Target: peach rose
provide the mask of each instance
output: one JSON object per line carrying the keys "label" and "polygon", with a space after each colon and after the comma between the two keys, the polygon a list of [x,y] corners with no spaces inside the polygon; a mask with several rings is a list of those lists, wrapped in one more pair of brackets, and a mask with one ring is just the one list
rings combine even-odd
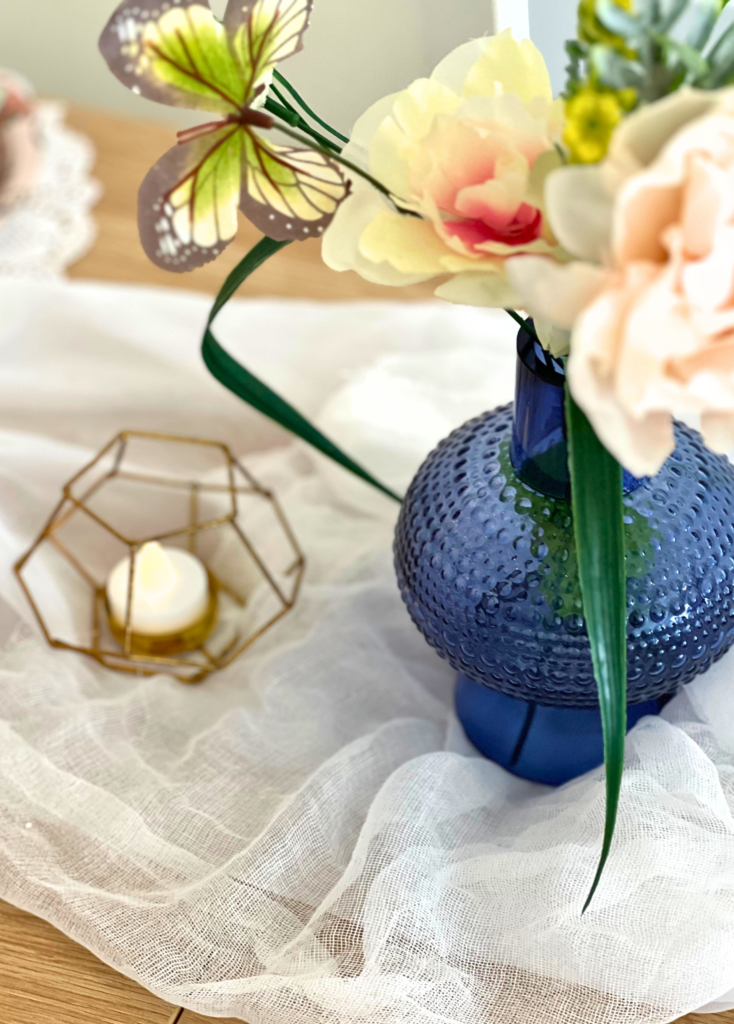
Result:
{"label": "peach rose", "polygon": [[516,297],[503,275],[506,258],[519,252],[549,254],[559,250],[543,210],[543,188],[546,175],[561,164],[554,144],[563,130],[563,104],[553,100],[548,73],[540,53],[529,40],[517,43],[509,30],[496,37],[474,41],[455,50],[436,69],[430,79],[417,80],[408,89],[379,101],[358,120],[344,155],[363,166],[391,192],[402,211],[361,178],[354,178],[352,195],[342,204],[324,237],[323,254],[326,263],[335,270],[355,270],[369,281],[400,286],[439,277],[449,277],[436,294],[451,301],[487,306],[515,304]]}
{"label": "peach rose", "polygon": [[634,475],[654,475],[674,449],[672,414],[699,416],[704,439],[719,452],[734,448],[734,89],[707,92],[685,89],[630,116],[614,134],[607,159],[594,167],[566,167],[549,177],[546,195],[550,220],[559,241],[579,260],[563,266],[529,256],[511,261],[508,274],[533,311],[572,331],[568,372],[570,389],[605,445]]}

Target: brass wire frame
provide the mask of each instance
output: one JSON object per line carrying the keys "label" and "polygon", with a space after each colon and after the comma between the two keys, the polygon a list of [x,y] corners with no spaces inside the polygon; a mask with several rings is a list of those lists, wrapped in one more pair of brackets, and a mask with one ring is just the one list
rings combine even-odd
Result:
{"label": "brass wire frame", "polygon": [[[107,668],[137,675],[152,676],[162,671],[183,682],[196,683],[233,662],[269,629],[289,612],[298,598],[306,565],[306,560],[276,496],[258,483],[224,444],[204,439],[153,432],[128,430],[118,434],[87,464],[63,486],[61,499],[33,544],[14,566],[14,571],[48,644],[52,647],[87,655]],[[198,534],[228,525],[233,529],[280,603],[280,609],[251,635],[243,636],[239,631],[219,654],[212,651],[205,641],[187,655],[139,654],[134,652],[131,619],[133,604],[135,555],[144,543],[184,538],[191,553],[195,553]],[[130,569],[124,642],[119,650],[106,650],[102,644],[102,624],[108,616],[105,586],[98,583],[79,560],[58,537],[59,530],[77,513],[85,514],[130,550]],[[66,641],[52,635],[29,585],[23,576],[23,569],[43,543],[50,543],[91,589],[91,644],[87,646]],[[140,539],[129,539],[87,506],[88,501],[103,485],[113,479],[150,484],[155,486],[189,491],[189,526]],[[228,484],[207,484],[186,479],[123,471],[121,467],[130,439],[137,439],[218,449],[226,460]],[[293,553],[293,560],[284,573],[294,581],[288,595],[279,584],[238,522],[238,495],[256,494],[269,502]],[[230,495],[230,510],[226,515],[198,522],[199,495],[206,492]],[[116,446],[112,468],[79,495],[74,494],[74,486],[113,450]],[[241,608],[248,600],[225,583],[206,565],[215,596],[225,594]],[[234,477],[238,470],[247,486],[238,485]]]}

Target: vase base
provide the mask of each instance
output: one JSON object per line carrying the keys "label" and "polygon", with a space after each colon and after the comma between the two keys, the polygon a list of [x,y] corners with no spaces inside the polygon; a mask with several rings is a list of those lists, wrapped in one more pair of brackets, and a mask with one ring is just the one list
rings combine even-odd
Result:
{"label": "vase base", "polygon": [[[456,682],[455,699],[456,712],[468,738],[485,756],[517,776],[546,785],[559,786],[603,764],[603,737],[600,710],[596,708],[551,707],[508,697],[471,680],[460,674]],[[665,701],[654,700],[628,707],[628,731],[644,716],[658,714]]]}

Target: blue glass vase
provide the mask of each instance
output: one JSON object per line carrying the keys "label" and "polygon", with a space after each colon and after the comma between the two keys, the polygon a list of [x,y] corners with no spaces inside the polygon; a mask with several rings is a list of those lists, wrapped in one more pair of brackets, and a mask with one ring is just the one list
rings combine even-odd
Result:
{"label": "blue glass vase", "polygon": [[[469,737],[482,752],[523,777],[557,785],[599,764],[603,759],[601,724],[575,556],[563,404],[565,370],[523,330],[518,336],[516,403],[481,416],[460,427],[429,456],[414,479],[402,507],[395,538],[395,562],[400,590],[414,622],[432,646],[459,672],[455,707]],[[628,697],[630,726],[644,714],[655,713],[676,690],[712,665],[734,642],[734,471],[726,458],[711,453],[694,430],[675,424],[677,448],[655,479],[638,480],[624,473],[628,627]]]}

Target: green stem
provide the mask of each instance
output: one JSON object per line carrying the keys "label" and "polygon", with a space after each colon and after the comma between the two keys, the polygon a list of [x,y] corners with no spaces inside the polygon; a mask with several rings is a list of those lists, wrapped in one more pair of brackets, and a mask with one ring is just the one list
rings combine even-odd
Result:
{"label": "green stem", "polygon": [[302,119],[299,114],[289,107],[285,107],[279,102],[274,101],[269,95],[265,103],[265,109],[287,123],[295,127],[300,127]]}
{"label": "green stem", "polygon": [[514,310],[505,307],[505,312],[523,329],[535,340],[540,344],[542,344],[534,328],[530,323],[522,317]]}
{"label": "green stem", "polygon": [[269,96],[264,106],[266,110],[285,123],[298,128],[310,136],[328,149],[330,155],[341,152],[340,148],[330,140],[324,137],[304,121],[298,112],[288,107],[283,107]]}
{"label": "green stem", "polygon": [[294,88],[280,72],[275,69],[274,77],[283,87],[287,89],[304,111],[326,130],[344,143],[348,143],[349,139],[333,128],[315,113],[302,98]]}
{"label": "green stem", "polygon": [[298,110],[293,105],[287,97],[272,83],[271,83],[269,91],[274,94],[283,106],[294,114],[299,121],[303,120],[302,116]]}
{"label": "green stem", "polygon": [[282,124],[278,124],[278,129],[286,135],[303,145],[324,155],[348,168],[366,180],[393,202],[395,201],[392,194],[382,183],[350,160],[345,158],[340,154],[336,154],[323,146],[315,145],[303,136]]}

